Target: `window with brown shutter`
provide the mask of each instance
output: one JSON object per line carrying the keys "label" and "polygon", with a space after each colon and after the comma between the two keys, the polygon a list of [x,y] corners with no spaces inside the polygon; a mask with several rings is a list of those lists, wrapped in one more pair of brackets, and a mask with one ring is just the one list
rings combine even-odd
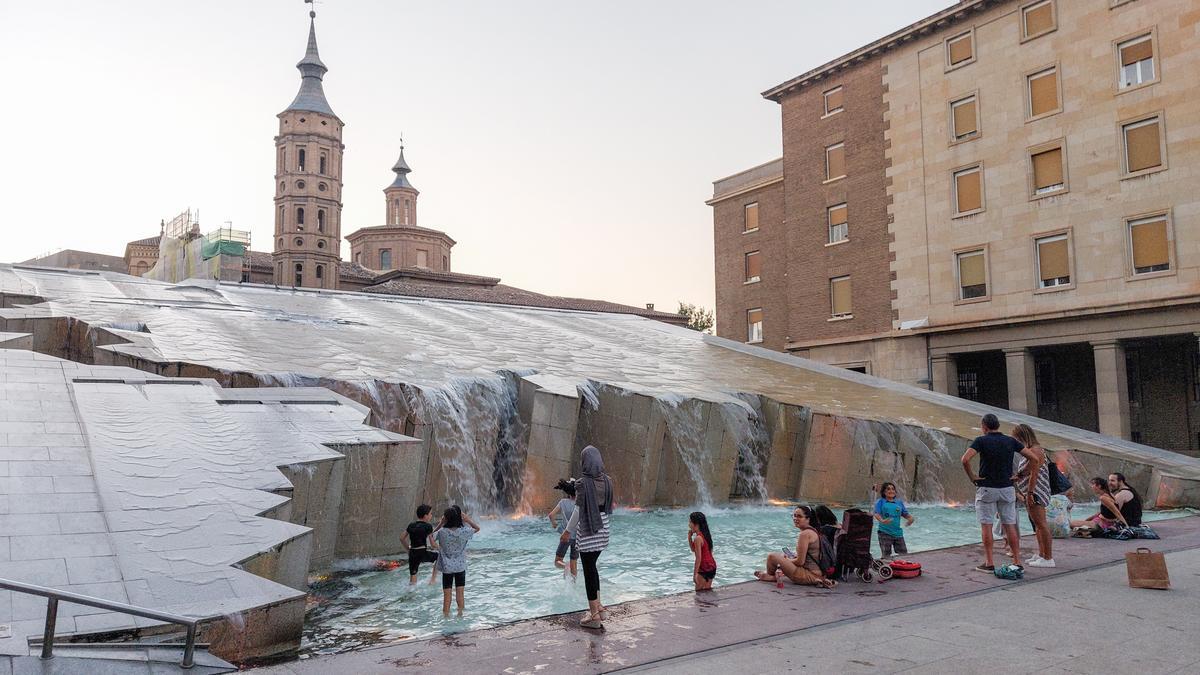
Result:
{"label": "window with brown shutter", "polygon": [[1068,238],[1066,234],[1040,238],[1036,240],[1037,259],[1040,288],[1046,288],[1069,285],[1071,281],[1068,242]]}
{"label": "window with brown shutter", "polygon": [[987,297],[986,272],[986,257],[983,249],[956,253],[957,270],[960,293],[959,297],[963,300]]}
{"label": "window with brown shutter", "polygon": [[1132,174],[1161,167],[1163,163],[1162,158],[1161,129],[1160,118],[1154,117],[1122,126],[1125,145],[1126,159],[1126,173]]}
{"label": "window with brown shutter", "polygon": [[1120,68],[1119,75],[1119,87],[1123,89],[1151,82],[1155,79],[1155,68],[1153,42],[1151,33],[1120,43],[1117,48]]}
{"label": "window with brown shutter", "polygon": [[763,337],[763,312],[761,308],[756,308],[747,310],[747,342],[754,343],[762,341]]}
{"label": "window with brown shutter", "polygon": [[1033,180],[1033,195],[1039,196],[1065,190],[1065,182],[1063,166],[1063,156],[1062,147],[1057,147],[1032,154]]}
{"label": "window with brown shutter", "polygon": [[826,180],[831,180],[846,176],[844,144],[840,143],[826,148],[826,165],[827,171]]}
{"label": "window with brown shutter", "polygon": [[834,243],[848,240],[848,228],[847,205],[844,203],[827,208],[827,215],[829,232],[828,243]]}
{"label": "window with brown shutter", "polygon": [[1161,215],[1130,221],[1128,223],[1134,275],[1169,270],[1170,266],[1168,227],[1166,217]]}
{"label": "window with brown shutter", "polygon": [[969,32],[946,40],[948,65],[952,67],[969,62],[974,57],[973,48],[973,34]]}
{"label": "window with brown shutter", "polygon": [[759,215],[758,211],[759,205],[755,202],[744,206],[744,228],[743,232],[749,232],[759,229]]}
{"label": "window with brown shutter", "polygon": [[745,280],[747,283],[760,281],[761,277],[761,257],[759,251],[754,251],[745,254]]}
{"label": "window with brown shutter", "polygon": [[841,111],[843,108],[843,88],[839,86],[824,93],[825,111],[826,115]]}
{"label": "window with brown shutter", "polygon": [[1036,117],[1056,111],[1060,108],[1058,89],[1057,67],[1052,67],[1027,76],[1030,117]]}
{"label": "window with brown shutter", "polygon": [[851,293],[851,279],[849,275],[834,278],[830,280],[831,307],[831,313],[832,317],[845,317],[852,314]]}
{"label": "window with brown shutter", "polygon": [[982,167],[976,166],[953,173],[955,197],[956,214],[965,214],[983,209],[982,190]]}
{"label": "window with brown shutter", "polygon": [[1022,10],[1023,28],[1023,39],[1029,39],[1052,31],[1056,28],[1054,6],[1052,0],[1045,0],[1025,6]]}
{"label": "window with brown shutter", "polygon": [[952,134],[955,141],[968,139],[978,135],[978,125],[977,102],[976,96],[973,95],[951,103],[952,117]]}

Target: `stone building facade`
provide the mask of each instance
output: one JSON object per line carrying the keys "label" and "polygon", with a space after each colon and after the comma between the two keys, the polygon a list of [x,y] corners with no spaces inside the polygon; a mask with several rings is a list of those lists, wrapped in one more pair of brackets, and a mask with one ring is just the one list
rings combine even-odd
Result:
{"label": "stone building facade", "polygon": [[[747,341],[746,311],[763,306],[762,345],[1180,452],[1200,454],[1200,173],[1200,101],[1191,92],[1200,76],[1200,11],[1191,0],[965,0],[939,13],[764,92],[782,107],[783,147],[778,191],[738,192],[736,175],[716,182],[713,198],[717,277],[717,334]],[[741,235],[737,209],[747,199],[758,199],[763,213],[782,206],[781,231]],[[787,245],[764,259],[757,285],[730,273],[753,247],[767,251]],[[846,179],[829,174],[830,166],[845,167]],[[786,274],[786,291],[768,280]],[[848,240],[819,242],[821,232]],[[845,200],[846,211],[822,215]],[[755,285],[763,289],[760,298],[743,289]]]}
{"label": "stone building facade", "polygon": [[160,235],[126,243],[124,259],[128,273],[134,276],[142,276],[154,267],[159,257]]}

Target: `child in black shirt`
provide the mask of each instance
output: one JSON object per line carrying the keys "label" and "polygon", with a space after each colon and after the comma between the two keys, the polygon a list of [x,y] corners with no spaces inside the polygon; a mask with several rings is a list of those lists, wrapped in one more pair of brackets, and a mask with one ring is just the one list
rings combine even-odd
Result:
{"label": "child in black shirt", "polygon": [[[431,506],[422,503],[416,510],[417,520],[408,525],[405,532],[401,536],[401,541],[408,552],[410,579],[410,584],[416,584],[420,563],[425,562],[436,563],[439,554],[431,549],[436,547],[436,542],[431,536],[434,530],[431,521]],[[435,584],[438,572],[436,564],[434,565],[429,584]]]}

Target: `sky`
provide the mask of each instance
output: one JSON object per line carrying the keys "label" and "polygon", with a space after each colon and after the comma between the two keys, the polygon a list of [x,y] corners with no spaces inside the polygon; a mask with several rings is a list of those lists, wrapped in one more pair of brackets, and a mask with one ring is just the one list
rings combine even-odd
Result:
{"label": "sky", "polygon": [[[343,234],[384,222],[384,195],[403,134],[421,225],[447,231],[455,240],[453,271],[499,277],[507,284],[549,294],[607,300],[674,311],[680,301],[713,306],[712,181],[781,155],[779,105],[761,98],[760,92],[952,4],[949,0],[861,0],[834,3],[812,0],[609,0],[605,2],[550,0],[322,0],[316,4],[318,37],[329,104],[345,123]],[[0,170],[5,216],[0,222],[0,261],[19,261],[65,247],[123,256],[125,242],[157,234],[160,222],[188,208],[199,209],[202,231],[225,225],[252,231],[254,249],[271,250],[276,117],[296,96],[310,8],[300,0],[90,0],[0,0],[0,129],[7,130]]]}

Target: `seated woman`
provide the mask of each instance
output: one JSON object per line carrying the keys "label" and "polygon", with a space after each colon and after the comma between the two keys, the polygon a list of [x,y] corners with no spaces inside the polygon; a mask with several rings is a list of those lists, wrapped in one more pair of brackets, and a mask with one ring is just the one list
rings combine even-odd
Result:
{"label": "seated woman", "polygon": [[1082,529],[1088,532],[1098,532],[1110,529],[1120,524],[1128,527],[1128,525],[1119,507],[1109,492],[1108,481],[1103,478],[1097,477],[1090,480],[1090,485],[1093,492],[1100,502],[1100,511],[1086,519],[1070,521],[1072,528]]}
{"label": "seated woman", "polygon": [[814,511],[809,506],[797,506],[793,513],[793,525],[800,531],[796,544],[795,557],[782,552],[773,552],[768,555],[766,562],[766,571],[755,571],[755,575],[760,581],[775,582],[775,571],[779,570],[796,584],[832,588],[837,584],[833,580],[825,578],[821,572],[819,563],[820,545],[818,531],[812,526],[816,523]]}

